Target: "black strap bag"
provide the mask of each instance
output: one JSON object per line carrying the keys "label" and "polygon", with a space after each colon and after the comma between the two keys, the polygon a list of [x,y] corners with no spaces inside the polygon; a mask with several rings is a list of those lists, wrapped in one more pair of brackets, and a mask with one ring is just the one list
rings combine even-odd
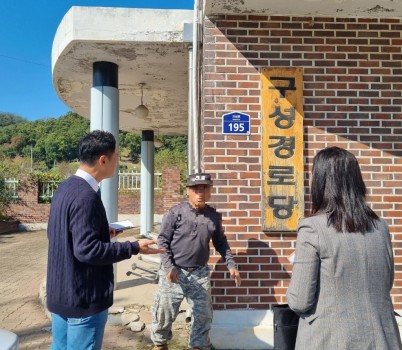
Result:
{"label": "black strap bag", "polygon": [[299,315],[294,312],[287,304],[273,305],[274,323],[274,350],[294,350],[296,341],[298,325],[299,321]]}

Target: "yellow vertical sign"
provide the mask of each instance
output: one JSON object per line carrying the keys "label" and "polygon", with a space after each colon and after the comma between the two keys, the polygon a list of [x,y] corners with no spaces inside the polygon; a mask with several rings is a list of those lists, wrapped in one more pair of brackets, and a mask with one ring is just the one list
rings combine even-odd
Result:
{"label": "yellow vertical sign", "polygon": [[264,68],[261,73],[262,85],[262,145],[263,167],[263,231],[296,231],[299,219],[304,215],[303,144],[303,77],[301,68],[278,67],[276,68]]}

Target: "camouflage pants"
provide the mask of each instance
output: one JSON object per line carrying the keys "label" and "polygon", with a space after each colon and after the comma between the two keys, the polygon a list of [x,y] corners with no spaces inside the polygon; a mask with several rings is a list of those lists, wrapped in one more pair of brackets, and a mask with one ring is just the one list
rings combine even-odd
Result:
{"label": "camouflage pants", "polygon": [[192,310],[191,329],[189,343],[189,347],[197,347],[203,350],[211,350],[211,343],[209,337],[209,333],[212,321],[212,305],[210,291],[210,284],[209,267],[205,266],[190,272],[177,268],[179,272],[179,283],[175,284],[166,280],[166,273],[161,269],[159,273],[159,283],[158,290],[155,296],[154,306],[152,312],[153,318],[151,330],[151,338],[155,345],[161,345],[166,343],[172,339],[172,325],[178,314],[180,305],[185,296]]}

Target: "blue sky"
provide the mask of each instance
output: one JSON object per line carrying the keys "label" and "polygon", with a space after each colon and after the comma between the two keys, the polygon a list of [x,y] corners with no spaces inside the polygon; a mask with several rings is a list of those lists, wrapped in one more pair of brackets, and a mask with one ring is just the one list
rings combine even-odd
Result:
{"label": "blue sky", "polygon": [[194,0],[95,0],[91,1],[67,0],[0,0],[0,112],[7,112],[19,115],[29,120],[44,119],[51,117],[57,118],[70,111],[59,98],[52,85],[51,68],[51,51],[53,39],[58,26],[66,12],[73,6],[97,6],[120,7],[193,9]]}

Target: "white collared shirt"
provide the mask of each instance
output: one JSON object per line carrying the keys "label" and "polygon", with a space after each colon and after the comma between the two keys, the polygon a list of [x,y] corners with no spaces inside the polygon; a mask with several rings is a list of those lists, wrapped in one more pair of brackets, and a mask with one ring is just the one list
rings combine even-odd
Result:
{"label": "white collared shirt", "polygon": [[92,187],[95,192],[98,192],[99,188],[99,186],[97,182],[94,177],[93,177],[88,173],[85,171],[81,169],[78,169],[75,174],[77,176],[82,178]]}

